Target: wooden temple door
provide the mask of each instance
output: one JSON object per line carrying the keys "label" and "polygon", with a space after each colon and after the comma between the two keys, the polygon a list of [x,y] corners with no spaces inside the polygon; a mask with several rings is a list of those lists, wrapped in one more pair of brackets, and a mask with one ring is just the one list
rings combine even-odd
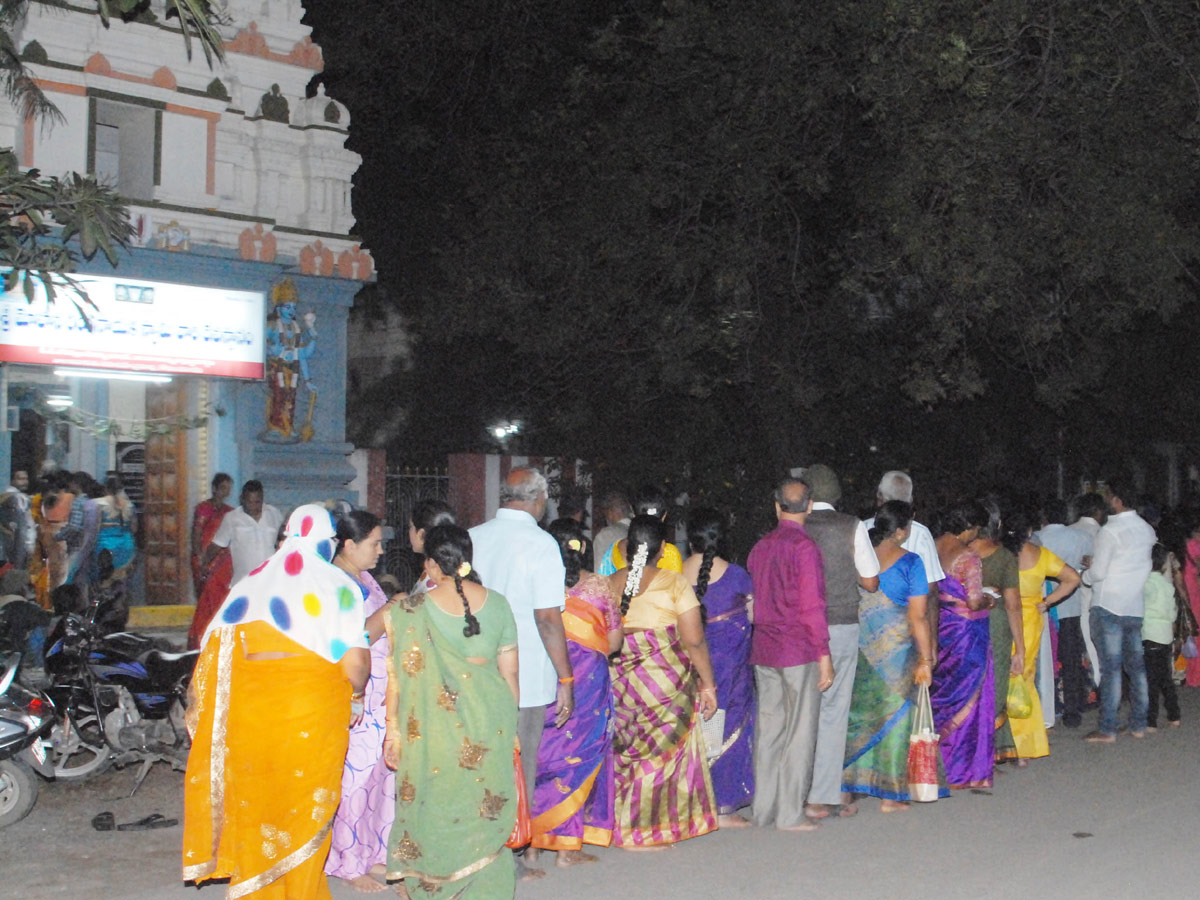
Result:
{"label": "wooden temple door", "polygon": [[[189,525],[187,511],[187,433],[180,430],[167,435],[149,436],[146,441],[145,466],[145,497],[142,528],[144,542],[146,593],[145,602],[149,605],[185,604],[189,601],[190,569]],[[177,381],[164,385],[148,385],[146,391],[146,415],[148,419],[159,419],[186,414],[186,386]]]}

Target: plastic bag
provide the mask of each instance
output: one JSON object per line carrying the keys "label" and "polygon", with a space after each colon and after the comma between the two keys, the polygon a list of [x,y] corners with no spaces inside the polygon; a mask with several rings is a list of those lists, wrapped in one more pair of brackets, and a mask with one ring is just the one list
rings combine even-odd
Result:
{"label": "plastic bag", "polygon": [[1196,638],[1193,636],[1186,639],[1183,643],[1180,652],[1185,659],[1191,660],[1200,657],[1200,649],[1197,645]]}
{"label": "plastic bag", "polygon": [[1033,708],[1032,699],[1029,683],[1022,675],[1010,675],[1006,707],[1008,716],[1013,719],[1026,719],[1030,717]]}
{"label": "plastic bag", "polygon": [[916,711],[913,722],[907,765],[908,790],[912,801],[921,802],[932,802],[938,799],[939,788],[938,769],[939,765],[938,748],[939,736],[933,725],[933,718],[928,685],[919,685],[915,702]]}

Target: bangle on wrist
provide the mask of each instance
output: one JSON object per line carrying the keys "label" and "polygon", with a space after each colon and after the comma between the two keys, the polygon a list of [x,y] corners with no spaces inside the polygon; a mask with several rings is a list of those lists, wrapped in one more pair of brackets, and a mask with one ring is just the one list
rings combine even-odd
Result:
{"label": "bangle on wrist", "polygon": [[558,684],[564,684],[572,683],[576,680],[573,675],[568,677],[562,678],[563,677],[558,678]]}

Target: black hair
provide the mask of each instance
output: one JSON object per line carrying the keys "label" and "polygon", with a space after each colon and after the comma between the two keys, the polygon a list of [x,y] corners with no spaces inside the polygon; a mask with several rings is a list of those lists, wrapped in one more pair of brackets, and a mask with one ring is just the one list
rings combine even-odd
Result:
{"label": "black hair", "polygon": [[1090,492],[1081,496],[1076,502],[1077,511],[1080,516],[1087,516],[1094,519],[1100,519],[1107,511],[1108,507],[1104,499],[1099,493],[1094,492]]}
{"label": "black hair", "polygon": [[1162,573],[1169,554],[1170,552],[1166,545],[1160,542],[1156,542],[1152,548],[1151,560],[1153,570]]}
{"label": "black hair", "polygon": [[105,486],[107,493],[116,496],[123,490],[124,485],[120,475],[114,473],[108,475],[105,480]]}
{"label": "black hair", "polygon": [[668,511],[668,506],[665,492],[661,487],[653,485],[645,485],[639,488],[634,505],[634,511],[637,516],[650,515],[662,519]]}
{"label": "black hair", "polygon": [[1138,502],[1138,498],[1137,493],[1133,486],[1122,479],[1112,479],[1107,482],[1110,498],[1115,497],[1121,500],[1126,509],[1131,510],[1135,508]]}
{"label": "black hair", "polygon": [[241,495],[256,493],[260,495],[264,493],[262,482],[256,479],[252,479],[245,482],[241,491]]}
{"label": "black hair", "polygon": [[[584,532],[580,524],[573,519],[564,517],[554,520],[547,529],[549,533],[557,541],[565,568],[565,586],[569,588],[575,586],[578,582],[583,562],[583,551],[585,544]],[[573,540],[578,542],[579,550],[572,549],[569,545]]]}
{"label": "black hair", "polygon": [[1042,508],[1042,517],[1047,524],[1066,524],[1068,510],[1066,501],[1057,497],[1049,497],[1043,501]]}
{"label": "black hair", "polygon": [[956,502],[943,509],[937,518],[937,535],[956,534],[975,528],[983,530],[989,523],[989,513],[982,503],[975,500],[964,499]]}
{"label": "black hair", "polygon": [[900,530],[909,527],[913,518],[912,505],[906,502],[897,500],[888,500],[876,510],[874,522],[868,533],[873,546],[877,546]]}
{"label": "black hair", "polygon": [[109,493],[105,486],[89,476],[88,482],[84,487],[84,492],[89,499],[100,499],[106,497]]}
{"label": "black hair", "polygon": [[1035,517],[1025,508],[1017,507],[1005,517],[1002,532],[1001,542],[1005,548],[1015,555],[1019,554],[1023,546],[1028,540],[1035,528]]}
{"label": "black hair", "polygon": [[[656,557],[661,550],[665,535],[665,529],[660,518],[654,515],[638,515],[631,520],[627,536],[626,551],[627,560],[631,566],[634,558],[637,554],[637,548],[645,545],[647,565]],[[639,588],[640,574],[638,579],[627,577],[621,600],[620,608],[622,616],[626,614],[635,591]]]}
{"label": "black hair", "polygon": [[[427,557],[435,562],[444,574],[452,576],[463,605],[465,621],[463,633],[467,638],[480,634],[480,624],[470,609],[469,603],[462,587],[463,577],[458,572],[464,562],[470,563],[473,555],[473,546],[468,531],[452,523],[432,527],[427,533],[425,539],[425,552]],[[466,578],[475,583],[481,583],[478,573],[472,568]]]}
{"label": "black hair", "polygon": [[428,532],[433,528],[440,525],[451,525],[456,524],[456,519],[453,509],[445,502],[439,499],[425,499],[418,502],[413,508],[410,519],[415,530]]}
{"label": "black hair", "polygon": [[380,525],[380,520],[377,516],[365,509],[352,509],[344,514],[337,517],[336,524],[336,539],[340,545],[347,541],[361,542],[367,539],[373,530]]}
{"label": "black hair", "polygon": [[214,475],[210,483],[214,495],[219,485],[227,482],[232,485],[234,479],[227,473],[223,472],[219,472]]}
{"label": "black hair", "polygon": [[698,508],[689,515],[687,533],[689,550],[694,553],[703,555],[697,579],[696,592],[697,599],[702,601],[707,591],[713,561],[719,554],[725,528],[724,519],[718,511],[710,508]]}

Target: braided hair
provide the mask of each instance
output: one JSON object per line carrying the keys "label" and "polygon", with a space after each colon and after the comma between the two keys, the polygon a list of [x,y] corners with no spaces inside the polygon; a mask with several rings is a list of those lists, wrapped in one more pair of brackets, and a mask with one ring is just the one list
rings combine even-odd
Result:
{"label": "braided hair", "polygon": [[585,545],[585,539],[582,527],[576,520],[569,518],[560,518],[553,521],[548,528],[548,532],[557,541],[565,568],[565,586],[569,588],[575,586],[579,580],[583,562],[583,552]]}
{"label": "braided hair", "polygon": [[688,522],[688,544],[690,552],[703,555],[695,590],[697,598],[702,601],[707,591],[713,562],[718,555],[724,532],[724,520],[720,513],[710,508],[697,508],[690,516]]}
{"label": "braided hair", "polygon": [[[473,550],[472,543],[467,531],[456,525],[439,525],[430,529],[425,538],[425,552],[427,557],[433,560],[442,572],[453,577],[456,590],[462,600],[465,622],[463,633],[467,638],[481,634],[480,624],[471,610],[462,585],[464,579],[481,585],[478,573],[470,566]],[[461,572],[465,567],[466,573]]]}
{"label": "braided hair", "polygon": [[632,598],[638,590],[645,565],[660,553],[665,536],[665,530],[661,520],[655,515],[639,515],[630,522],[627,538],[627,551],[631,558],[629,570],[621,599],[620,610],[622,617],[627,614]]}

